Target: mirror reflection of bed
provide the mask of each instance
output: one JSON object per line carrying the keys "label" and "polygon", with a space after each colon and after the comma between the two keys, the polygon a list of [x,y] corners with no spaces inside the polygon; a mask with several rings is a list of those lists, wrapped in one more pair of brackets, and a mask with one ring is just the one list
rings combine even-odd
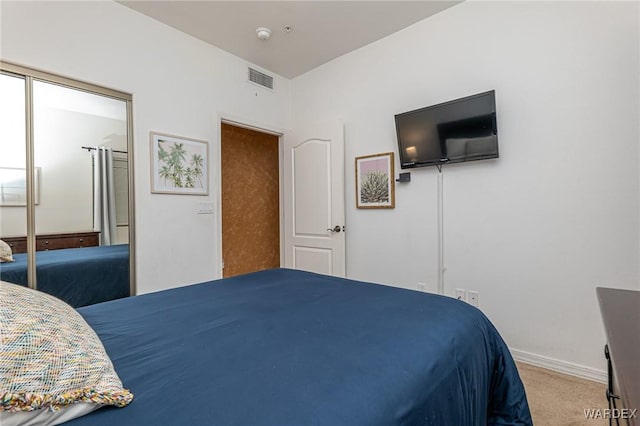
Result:
{"label": "mirror reflection of bed", "polygon": [[[34,209],[35,222],[35,286],[39,290],[53,295],[76,307],[130,296],[129,269],[129,230],[127,130],[127,105],[126,101],[39,81],[33,81],[34,164],[38,171],[36,184],[37,192]],[[0,280],[28,286],[27,221],[27,202],[3,202],[0,194],[0,238],[11,247],[14,262],[0,263]],[[24,126],[3,126],[7,143],[0,157],[0,168],[10,168],[21,172],[24,182],[26,174],[26,160]],[[24,108],[15,108],[24,105],[24,94],[17,90],[2,91],[16,96],[5,96],[0,102],[0,113],[19,110],[24,114]],[[2,74],[0,80],[2,89],[25,85],[22,79]],[[23,199],[26,184],[11,186]],[[8,183],[0,182],[3,186],[10,187]]]}

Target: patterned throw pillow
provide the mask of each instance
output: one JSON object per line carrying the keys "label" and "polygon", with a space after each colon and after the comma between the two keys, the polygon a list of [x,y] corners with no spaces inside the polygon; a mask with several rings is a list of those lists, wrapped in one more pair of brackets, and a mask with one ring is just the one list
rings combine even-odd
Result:
{"label": "patterned throw pillow", "polygon": [[11,247],[5,242],[1,240],[0,241],[0,263],[9,262],[13,262],[14,260],[12,253]]}
{"label": "patterned throw pillow", "polygon": [[93,330],[73,308],[54,297],[38,291],[0,281],[0,413],[3,419],[10,418],[13,411],[23,417],[25,412],[31,412],[35,415],[41,415],[46,411],[57,411],[78,403],[87,403],[97,407],[105,405],[125,406],[131,402],[133,395],[123,387],[100,340]]}

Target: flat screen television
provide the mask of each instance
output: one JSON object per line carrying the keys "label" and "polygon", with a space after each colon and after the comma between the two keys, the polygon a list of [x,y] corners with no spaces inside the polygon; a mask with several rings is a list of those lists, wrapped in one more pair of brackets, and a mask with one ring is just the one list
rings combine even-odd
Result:
{"label": "flat screen television", "polygon": [[395,120],[401,169],[411,168],[494,158],[499,158],[495,101],[495,91],[490,91],[395,115]]}

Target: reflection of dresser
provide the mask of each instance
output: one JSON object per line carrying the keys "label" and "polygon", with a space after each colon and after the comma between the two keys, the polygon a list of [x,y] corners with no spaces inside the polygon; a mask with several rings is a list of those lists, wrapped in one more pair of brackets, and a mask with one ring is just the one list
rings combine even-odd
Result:
{"label": "reflection of dresser", "polygon": [[[100,232],[89,231],[91,232],[64,233],[56,234],[45,234],[36,236],[36,251],[40,251],[97,246],[99,245],[99,238]],[[26,237],[3,237],[2,240],[9,244],[14,254],[21,253],[26,253],[27,249],[27,244]]]}

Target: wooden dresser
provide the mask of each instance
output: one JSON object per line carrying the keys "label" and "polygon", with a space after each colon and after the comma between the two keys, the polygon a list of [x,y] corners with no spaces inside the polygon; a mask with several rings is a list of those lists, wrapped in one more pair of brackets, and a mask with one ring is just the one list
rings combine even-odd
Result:
{"label": "wooden dresser", "polygon": [[[89,232],[66,233],[52,234],[44,234],[36,236],[36,251],[40,251],[97,246],[99,245],[99,238],[100,232],[91,231]],[[27,249],[27,239],[24,237],[2,237],[1,239],[11,246],[13,254],[22,253],[26,253]]]}

